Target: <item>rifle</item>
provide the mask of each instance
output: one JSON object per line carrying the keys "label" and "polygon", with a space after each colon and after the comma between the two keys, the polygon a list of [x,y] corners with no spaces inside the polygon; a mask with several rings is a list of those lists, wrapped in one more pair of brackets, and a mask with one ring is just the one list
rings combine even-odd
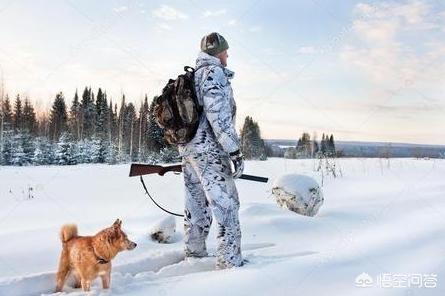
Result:
{"label": "rifle", "polygon": [[[162,176],[166,173],[171,171],[177,173],[182,172],[182,165],[177,165],[163,166],[159,165],[139,164],[133,163],[131,165],[129,177],[138,176],[149,174],[158,174]],[[242,179],[266,183],[268,182],[268,178],[250,175],[243,174],[238,178]]]}

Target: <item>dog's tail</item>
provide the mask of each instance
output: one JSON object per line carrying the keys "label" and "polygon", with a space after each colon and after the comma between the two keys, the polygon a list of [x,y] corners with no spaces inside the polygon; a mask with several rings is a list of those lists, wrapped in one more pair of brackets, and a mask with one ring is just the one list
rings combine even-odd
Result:
{"label": "dog's tail", "polygon": [[73,224],[67,224],[63,226],[62,227],[60,233],[60,238],[63,244],[64,243],[65,243],[71,239],[78,236],[78,234],[77,225]]}

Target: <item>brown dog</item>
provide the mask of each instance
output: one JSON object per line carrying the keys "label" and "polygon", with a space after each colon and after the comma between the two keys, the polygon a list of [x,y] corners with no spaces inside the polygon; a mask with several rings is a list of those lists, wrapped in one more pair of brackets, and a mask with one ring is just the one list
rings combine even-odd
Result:
{"label": "brown dog", "polygon": [[85,291],[89,291],[91,286],[91,282],[99,276],[101,276],[103,288],[106,289],[110,287],[111,261],[120,251],[134,249],[136,244],[128,239],[126,234],[122,231],[121,227],[122,221],[117,219],[112,226],[105,229],[92,236],[77,236],[77,225],[64,225],[61,230],[60,237],[62,241],[63,247],[60,258],[59,267],[57,274],[57,281],[56,292],[61,292],[66,280],[71,271],[74,276],[76,289],[80,287]]}

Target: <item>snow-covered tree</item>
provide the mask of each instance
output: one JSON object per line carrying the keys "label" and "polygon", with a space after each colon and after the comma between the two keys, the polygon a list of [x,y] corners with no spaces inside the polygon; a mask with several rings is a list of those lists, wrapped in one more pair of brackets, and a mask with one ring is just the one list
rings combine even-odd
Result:
{"label": "snow-covered tree", "polygon": [[76,162],[75,155],[73,150],[74,146],[71,142],[67,133],[63,133],[60,137],[59,141],[58,141],[56,150],[55,155],[55,160],[56,164],[61,165],[68,165],[75,164]]}
{"label": "snow-covered tree", "polygon": [[48,164],[43,150],[42,147],[42,141],[44,141],[45,140],[41,138],[37,138],[35,141],[35,145],[34,154],[32,159],[32,163],[35,165],[41,165]]}
{"label": "snow-covered tree", "polygon": [[266,148],[264,142],[261,138],[261,134],[260,129],[258,123],[253,120],[249,115],[245,119],[243,127],[240,134],[241,142],[241,150],[246,159],[259,159],[263,160],[267,159],[266,152]]}
{"label": "snow-covered tree", "polygon": [[67,114],[65,100],[63,95],[61,92],[57,94],[52,107],[50,115],[49,136],[50,140],[57,142],[62,134],[67,131]]}
{"label": "snow-covered tree", "polygon": [[82,115],[81,122],[81,139],[87,138],[91,138],[94,134],[95,130],[96,116],[96,110],[94,102],[94,95],[90,88],[85,87],[83,94],[82,93],[81,110]]}
{"label": "snow-covered tree", "polygon": [[76,90],[70,109],[69,116],[69,129],[75,140],[75,141],[79,141],[81,138],[81,122],[82,118],[81,107],[79,100],[77,89]]}
{"label": "snow-covered tree", "polygon": [[147,148],[149,152],[156,152],[156,153],[160,152],[162,148],[166,147],[167,145],[166,141],[164,139],[164,134],[163,130],[159,127],[155,120],[154,112],[154,108],[157,97],[156,98],[155,96],[150,105],[148,117],[147,138]]}
{"label": "snow-covered tree", "polygon": [[22,130],[23,126],[23,110],[22,103],[21,99],[19,95],[17,95],[14,105],[13,123],[14,131],[17,131]]}
{"label": "snow-covered tree", "polygon": [[24,150],[22,144],[23,140],[22,139],[22,135],[23,134],[20,133],[13,135],[12,146],[11,165],[17,166],[21,166],[26,165],[28,164],[25,159],[25,155]]}

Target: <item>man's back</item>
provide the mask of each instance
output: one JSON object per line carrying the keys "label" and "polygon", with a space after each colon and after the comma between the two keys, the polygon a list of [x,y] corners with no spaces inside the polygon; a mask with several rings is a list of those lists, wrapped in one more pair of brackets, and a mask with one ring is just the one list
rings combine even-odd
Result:
{"label": "man's back", "polygon": [[204,107],[203,114],[198,129],[194,138],[187,144],[178,146],[179,154],[184,155],[190,153],[206,153],[210,151],[217,151],[221,154],[225,154],[239,149],[239,140],[235,128],[236,105],[233,96],[230,80],[235,73],[223,67],[218,59],[201,51],[196,61],[195,86],[199,104]]}

